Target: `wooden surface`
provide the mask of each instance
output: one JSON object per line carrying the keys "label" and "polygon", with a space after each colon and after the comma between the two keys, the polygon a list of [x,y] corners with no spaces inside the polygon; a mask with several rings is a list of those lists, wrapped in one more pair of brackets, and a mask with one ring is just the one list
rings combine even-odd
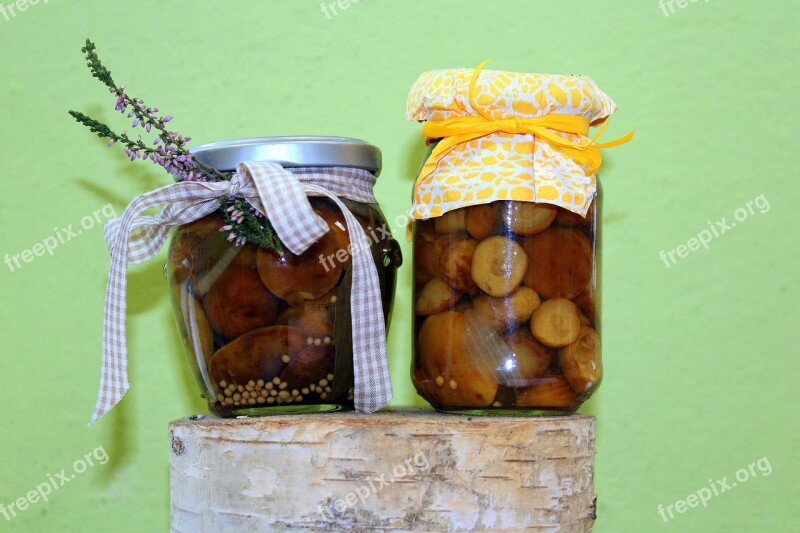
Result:
{"label": "wooden surface", "polygon": [[501,531],[574,532],[590,531],[594,520],[593,462],[595,418],[581,415],[558,417],[489,417],[439,414],[425,411],[392,411],[369,415],[342,413],[237,419],[178,420],[170,424],[171,531],[181,533],[267,531],[306,532],[313,531]]}

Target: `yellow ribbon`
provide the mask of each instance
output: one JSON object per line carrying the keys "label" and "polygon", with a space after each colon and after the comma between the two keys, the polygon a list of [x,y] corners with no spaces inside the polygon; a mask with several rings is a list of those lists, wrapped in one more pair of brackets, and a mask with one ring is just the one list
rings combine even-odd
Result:
{"label": "yellow ribbon", "polygon": [[[428,121],[423,125],[422,134],[430,140],[441,139],[425,163],[416,182],[415,187],[419,186],[425,178],[434,172],[440,160],[458,145],[479,138],[495,133],[518,134],[528,134],[547,142],[569,156],[578,164],[589,169],[593,175],[599,168],[602,161],[600,149],[615,147],[629,142],[635,136],[633,131],[618,139],[602,143],[596,143],[608,126],[608,121],[604,121],[594,138],[588,139],[588,133],[591,125],[589,120],[579,115],[551,114],[529,119],[497,119],[492,117],[478,106],[475,97],[475,85],[479,75],[489,60],[485,60],[475,69],[470,81],[469,90],[469,101],[477,116],[460,117],[437,121]],[[564,138],[560,133],[580,135],[581,139],[577,142]]]}

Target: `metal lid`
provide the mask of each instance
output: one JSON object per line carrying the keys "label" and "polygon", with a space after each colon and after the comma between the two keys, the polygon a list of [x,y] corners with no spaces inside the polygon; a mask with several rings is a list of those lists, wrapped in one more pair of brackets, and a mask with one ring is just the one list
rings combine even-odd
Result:
{"label": "metal lid", "polygon": [[288,136],[239,139],[212,143],[195,146],[189,150],[195,159],[220,171],[233,171],[241,161],[266,161],[278,163],[285,167],[302,167],[329,166],[352,167],[368,170],[377,176],[380,172],[382,162],[380,149],[362,140],[342,137],[314,136]]}

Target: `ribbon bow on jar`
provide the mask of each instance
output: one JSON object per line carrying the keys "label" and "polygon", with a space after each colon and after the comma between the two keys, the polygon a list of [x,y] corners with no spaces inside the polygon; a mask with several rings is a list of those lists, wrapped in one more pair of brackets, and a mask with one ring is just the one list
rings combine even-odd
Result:
{"label": "ribbon bow on jar", "polygon": [[[218,210],[223,197],[243,197],[269,220],[277,235],[288,250],[297,255],[301,254],[330,230],[328,225],[312,208],[307,196],[323,196],[331,199],[341,210],[351,235],[352,257],[351,319],[354,360],[354,400],[356,411],[370,413],[382,408],[393,396],[387,363],[385,327],[378,274],[369,247],[370,239],[340,198],[366,203],[376,203],[372,190],[376,177],[366,170],[350,168],[317,169],[294,173],[273,162],[245,162],[238,165],[236,173],[230,181],[210,182],[181,182],[165,186],[135,198],[120,218],[108,222],[105,227],[105,238],[112,257],[105,302],[103,360],[100,387],[96,407],[90,423],[94,423],[114,407],[128,391],[126,329],[126,285],[127,265],[141,263],[153,257],[163,246],[173,228],[193,222]],[[141,214],[152,207],[164,207],[158,214],[150,216]]]}

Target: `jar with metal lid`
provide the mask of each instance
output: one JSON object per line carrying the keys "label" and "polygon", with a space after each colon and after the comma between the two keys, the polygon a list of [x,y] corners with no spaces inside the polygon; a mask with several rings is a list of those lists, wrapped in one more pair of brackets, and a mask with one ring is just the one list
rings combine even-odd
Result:
{"label": "jar with metal lid", "polygon": [[[355,406],[354,343],[356,335],[364,336],[363,320],[354,336],[354,313],[372,313],[366,320],[379,318],[381,341],[385,344],[384,327],[388,327],[398,266],[402,263],[400,250],[371,191],[382,165],[380,149],[360,140],[335,137],[275,137],[219,142],[195,147],[191,152],[195,160],[226,174],[248,174],[256,188],[243,186],[239,196],[224,197],[218,211],[177,229],[172,237],[166,269],[174,310],[188,360],[211,412],[220,416],[321,412]],[[354,306],[353,294],[364,295],[373,311]],[[260,204],[250,202],[247,196],[260,198]]]}
{"label": "jar with metal lid", "polygon": [[618,145],[628,138],[600,145],[587,137],[589,127],[604,122],[614,110],[614,103],[586,77],[487,71],[477,68],[424,72],[410,92],[407,118],[422,122],[429,149],[414,188],[412,214],[414,221],[414,358],[411,377],[419,394],[439,410],[479,414],[574,412],[597,389],[601,381],[599,289],[601,191],[595,175],[600,163],[599,149]]}

